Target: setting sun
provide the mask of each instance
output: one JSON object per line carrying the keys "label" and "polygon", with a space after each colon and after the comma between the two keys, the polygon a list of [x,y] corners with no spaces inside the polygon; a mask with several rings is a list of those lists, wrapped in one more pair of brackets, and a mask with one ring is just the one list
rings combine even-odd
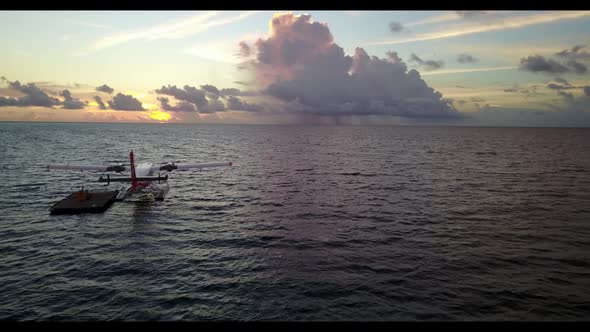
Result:
{"label": "setting sun", "polygon": [[170,120],[171,116],[171,114],[162,111],[156,110],[157,111],[152,111],[149,113],[149,117],[154,120],[162,121],[166,121]]}

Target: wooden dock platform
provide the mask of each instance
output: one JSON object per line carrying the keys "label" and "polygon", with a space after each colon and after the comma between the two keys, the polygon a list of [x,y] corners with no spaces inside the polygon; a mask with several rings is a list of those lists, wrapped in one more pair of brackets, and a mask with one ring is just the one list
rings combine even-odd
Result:
{"label": "wooden dock platform", "polygon": [[75,192],[53,205],[50,209],[50,214],[69,214],[92,213],[101,213],[107,210],[115,200],[119,190],[114,191],[81,191]]}

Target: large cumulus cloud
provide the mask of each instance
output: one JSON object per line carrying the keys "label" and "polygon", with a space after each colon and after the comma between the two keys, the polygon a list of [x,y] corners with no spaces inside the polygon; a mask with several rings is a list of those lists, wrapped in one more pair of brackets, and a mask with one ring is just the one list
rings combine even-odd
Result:
{"label": "large cumulus cloud", "polygon": [[284,111],[330,115],[390,115],[419,118],[424,117],[457,117],[458,113],[449,102],[443,99],[441,94],[427,85],[417,70],[409,70],[404,62],[393,52],[388,53],[387,59],[370,56],[361,48],[356,48],[354,56],[346,55],[341,47],[333,42],[333,37],[326,24],[313,22],[310,15],[294,15],[289,12],[273,16],[270,25],[270,37],[258,40],[250,52],[256,57],[243,65],[253,71],[257,83],[264,94],[272,96],[282,101]]}

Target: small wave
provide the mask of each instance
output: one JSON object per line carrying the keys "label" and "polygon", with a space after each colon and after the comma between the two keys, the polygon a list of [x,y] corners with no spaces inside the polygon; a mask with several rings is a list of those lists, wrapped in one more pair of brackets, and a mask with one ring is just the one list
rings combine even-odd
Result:
{"label": "small wave", "polygon": [[259,203],[255,205],[264,206],[269,206],[280,207],[284,206],[284,204],[275,202],[261,202],[263,203]]}
{"label": "small wave", "polygon": [[374,177],[379,175],[380,174],[370,173],[352,172],[342,172],[344,173],[339,173],[339,175],[350,176],[355,176],[370,177]]}
{"label": "small wave", "polygon": [[301,169],[295,169],[296,172],[303,172],[312,171],[315,169],[311,168],[303,168]]}

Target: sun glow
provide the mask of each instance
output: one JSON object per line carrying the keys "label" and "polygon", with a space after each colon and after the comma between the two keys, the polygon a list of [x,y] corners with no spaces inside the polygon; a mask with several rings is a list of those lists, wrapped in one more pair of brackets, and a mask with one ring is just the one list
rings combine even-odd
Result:
{"label": "sun glow", "polygon": [[149,113],[149,117],[154,120],[165,122],[171,119],[172,116],[169,113],[158,110],[154,111],[152,111]]}

